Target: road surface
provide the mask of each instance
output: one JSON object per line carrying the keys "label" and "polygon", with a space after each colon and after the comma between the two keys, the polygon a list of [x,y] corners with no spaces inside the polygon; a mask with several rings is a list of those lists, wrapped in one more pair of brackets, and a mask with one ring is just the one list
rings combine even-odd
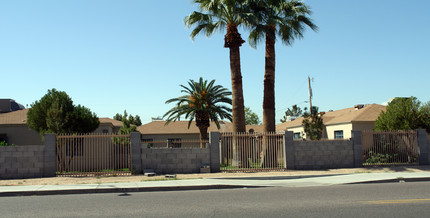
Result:
{"label": "road surface", "polygon": [[184,191],[101,194],[59,195],[45,196],[15,197],[0,197],[0,217],[135,217],[287,217],[428,217],[430,213],[430,182],[414,182],[412,183],[371,184],[342,185],[298,188],[260,188]]}

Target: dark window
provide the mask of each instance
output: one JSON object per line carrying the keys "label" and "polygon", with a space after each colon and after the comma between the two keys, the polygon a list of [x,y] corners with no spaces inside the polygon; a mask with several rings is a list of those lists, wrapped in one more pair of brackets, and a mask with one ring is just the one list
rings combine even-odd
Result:
{"label": "dark window", "polygon": [[103,129],[102,132],[103,133],[105,134],[109,132],[107,129]]}
{"label": "dark window", "polygon": [[5,134],[0,134],[0,142],[5,141],[7,144],[7,135]]}
{"label": "dark window", "polygon": [[171,148],[180,148],[181,146],[181,140],[180,138],[177,138],[173,139],[168,139],[168,147]]}
{"label": "dark window", "polygon": [[153,139],[142,139],[140,140],[144,143],[153,142]]}
{"label": "dark window", "polygon": [[294,139],[301,139],[301,135],[299,131],[298,133],[294,133]]}
{"label": "dark window", "polygon": [[152,144],[153,140],[154,139],[141,139],[142,144],[143,143],[147,143],[147,147],[149,148],[153,147],[153,142]]}
{"label": "dark window", "polygon": [[343,130],[336,130],[338,131],[334,131],[334,139],[343,139],[344,138],[343,134]]}

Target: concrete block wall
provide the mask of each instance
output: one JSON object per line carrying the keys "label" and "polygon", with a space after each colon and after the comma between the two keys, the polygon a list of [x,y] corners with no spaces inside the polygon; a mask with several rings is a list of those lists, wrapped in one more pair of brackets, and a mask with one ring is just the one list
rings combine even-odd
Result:
{"label": "concrete block wall", "polygon": [[44,160],[45,146],[41,145],[27,145],[25,146],[14,146],[0,147],[0,179],[14,179],[29,178],[40,177],[44,176]]}
{"label": "concrete block wall", "polygon": [[[302,169],[306,170],[315,169],[343,168],[354,167],[354,158],[353,145],[352,141],[342,140],[332,140],[328,141],[293,141],[294,151],[294,169]],[[287,164],[288,167],[288,161]]]}
{"label": "concrete block wall", "polygon": [[428,159],[427,165],[430,164],[430,151],[429,153],[430,147],[430,134],[426,134],[427,138],[427,147],[428,157],[427,161]]}
{"label": "concrete block wall", "polygon": [[200,173],[200,167],[203,165],[210,165],[210,148],[148,148],[142,144],[141,151],[142,169],[153,169],[157,173],[161,174],[172,173]]}

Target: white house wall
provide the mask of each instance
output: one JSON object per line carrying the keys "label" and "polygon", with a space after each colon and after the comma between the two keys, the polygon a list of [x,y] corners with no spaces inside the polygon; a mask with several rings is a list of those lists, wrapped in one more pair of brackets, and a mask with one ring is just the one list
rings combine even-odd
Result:
{"label": "white house wall", "polygon": [[334,139],[334,131],[343,131],[343,135],[344,139],[348,139],[351,138],[351,132],[353,128],[353,127],[352,123],[345,123],[343,124],[328,125],[327,124],[326,129],[327,138],[331,140]]}
{"label": "white house wall", "polygon": [[300,127],[287,128],[286,132],[287,131],[292,131],[294,133],[300,133],[300,134],[302,138],[306,138],[306,133],[304,131],[304,127],[300,126]]}

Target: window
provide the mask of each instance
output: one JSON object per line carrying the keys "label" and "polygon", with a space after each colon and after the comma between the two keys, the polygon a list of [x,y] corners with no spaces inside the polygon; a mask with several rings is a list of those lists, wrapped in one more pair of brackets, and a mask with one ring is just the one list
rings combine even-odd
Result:
{"label": "window", "polygon": [[153,139],[141,139],[142,142],[145,143],[153,142]]}
{"label": "window", "polygon": [[106,134],[110,132],[106,129],[104,129],[103,128],[102,133]]}
{"label": "window", "polygon": [[141,140],[142,143],[146,143],[147,144],[147,148],[152,148],[153,146],[153,142],[152,144],[153,140],[154,139],[141,139]]}
{"label": "window", "polygon": [[6,134],[0,134],[0,142],[5,141],[7,144],[7,138]]}
{"label": "window", "polygon": [[296,132],[298,133],[294,133],[294,139],[301,139],[301,135],[300,132]]}
{"label": "window", "polygon": [[180,148],[181,146],[181,139],[179,138],[176,138],[172,139],[168,139],[168,147],[171,148]]}
{"label": "window", "polygon": [[338,131],[334,131],[334,139],[343,139],[344,138],[343,134],[343,130],[336,130]]}

